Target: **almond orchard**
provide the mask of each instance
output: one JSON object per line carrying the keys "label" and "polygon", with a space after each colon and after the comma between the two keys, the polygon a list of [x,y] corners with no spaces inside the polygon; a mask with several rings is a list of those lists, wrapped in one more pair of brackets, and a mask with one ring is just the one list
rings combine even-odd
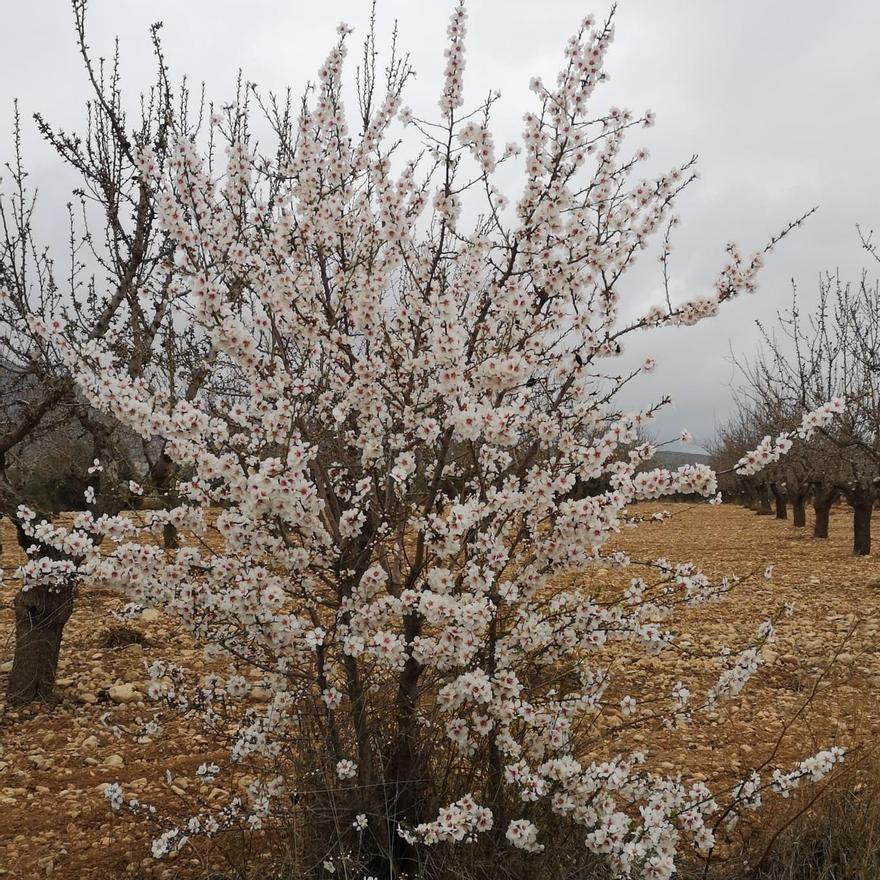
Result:
{"label": "almond orchard", "polygon": [[[10,704],[52,701],[63,625],[90,589],[117,592],[122,622],[159,608],[200,650],[197,664],[173,655],[148,659],[144,694],[156,716],[138,735],[156,737],[174,715],[224,743],[225,756],[200,762],[192,782],[213,785],[246,767],[249,783],[223,800],[172,815],[110,775],[104,791],[107,810],[154,828],[146,855],[164,861],[232,834],[270,843],[297,829],[287,877],[403,878],[461,876],[564,877],[600,864],[615,876],[666,880],[683,864],[709,863],[741,822],[837,772],[847,753],[838,741],[804,742],[796,758],[769,762],[712,788],[687,762],[662,770],[650,761],[664,734],[700,728],[723,704],[734,717],[779,630],[796,625],[798,608],[786,601],[711,655],[715,677],[707,682],[677,640],[683,614],[693,631],[709,607],[774,574],[771,560],[709,575],[689,559],[630,555],[615,537],[623,529],[664,528],[656,499],[722,502],[720,489],[779,472],[806,449],[828,443],[862,399],[851,385],[787,400],[776,421],[759,418],[723,465],[663,465],[650,425],[668,397],[624,408],[620,393],[654,365],[627,363],[626,337],[712,320],[730,300],[755,291],[763,261],[808,215],[793,219],[752,254],[730,243],[713,288],[678,303],[669,292],[668,263],[679,195],[697,178],[693,159],[652,178],[640,171],[649,154],[639,140],[655,115],[596,103],[614,36],[614,19],[584,19],[562,48],[559,74],[533,80],[519,140],[498,145],[491,131],[495,93],[476,106],[465,106],[467,10],[452,9],[436,105],[410,109],[405,102],[411,67],[394,40],[380,68],[371,28],[356,76],[348,70],[352,28],[344,24],[301,103],[264,94],[243,81],[231,103],[206,106],[172,82],[155,28],[156,78],[134,126],[127,119],[115,64],[93,62],[85,40],[85,2],[74,0],[77,35],[96,96],[85,141],[41,122],[42,135],[83,178],[84,219],[70,218],[76,268],[66,289],[33,241],[20,156],[5,210],[6,250],[0,250],[0,310],[9,350],[1,357],[35,380],[1,433],[3,508],[29,556],[4,576],[16,613],[15,658],[8,678]],[[53,426],[77,424],[77,499],[60,518],[19,479],[10,450],[50,442]],[[631,319],[622,317],[621,280],[645,252],[659,264],[661,299]],[[636,749],[593,735],[598,719],[610,712],[655,732]],[[616,662],[622,653],[674,662],[674,680],[645,681],[642,667]]]}

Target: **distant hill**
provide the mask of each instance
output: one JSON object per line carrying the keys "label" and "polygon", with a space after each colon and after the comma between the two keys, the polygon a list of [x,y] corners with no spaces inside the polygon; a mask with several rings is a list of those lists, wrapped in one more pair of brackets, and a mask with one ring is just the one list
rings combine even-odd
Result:
{"label": "distant hill", "polygon": [[711,455],[704,453],[688,452],[678,451],[658,450],[653,459],[648,463],[648,467],[663,467],[671,469],[680,467],[684,465],[701,464],[709,465],[711,462]]}

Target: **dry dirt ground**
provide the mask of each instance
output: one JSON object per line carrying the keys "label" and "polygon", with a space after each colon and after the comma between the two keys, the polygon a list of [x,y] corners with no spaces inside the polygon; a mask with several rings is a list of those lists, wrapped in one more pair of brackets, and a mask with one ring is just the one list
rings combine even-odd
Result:
{"label": "dry dirt ground", "polygon": [[[777,641],[764,652],[765,665],[741,696],[680,731],[625,727],[625,720],[610,712],[597,723],[597,738],[617,737],[609,748],[644,747],[664,771],[680,766],[684,754],[692,770],[719,786],[765,762],[775,752],[780,765],[830,744],[865,745],[880,737],[880,557],[852,558],[847,510],[834,510],[830,540],[821,542],[783,522],[731,506],[664,505],[674,516],[663,524],[648,523],[622,533],[615,543],[634,557],[695,561],[711,575],[739,574],[775,563],[774,579],[752,578],[721,602],[685,613],[678,645],[691,655],[685,666],[663,657],[620,657],[637,696],[641,690],[668,689],[686,667],[693,692],[712,683],[718,669],[701,655],[713,653],[723,644],[734,648],[785,601],[796,604],[796,615],[780,624]],[[7,880],[56,876],[72,880],[192,876],[197,869],[183,858],[168,863],[146,859],[151,829],[110,813],[102,793],[104,783],[119,780],[128,791],[183,815],[193,795],[223,800],[226,792],[196,789],[186,778],[200,762],[221,757],[224,745],[169,728],[157,742],[136,744],[129,735],[151,716],[151,705],[140,698],[145,678],[144,661],[162,657],[196,663],[200,652],[160,614],[152,610],[131,625],[144,643],[113,647],[106,637],[115,624],[109,612],[123,603],[114,594],[92,591],[81,594],[65,633],[58,683],[62,703],[54,709],[0,709],[0,879]],[[9,577],[0,592],[0,684],[4,688],[13,646],[11,604],[14,579]],[[18,560],[12,532],[4,522],[2,567],[11,573]],[[615,580],[615,575],[600,571],[585,578],[595,584]],[[660,509],[660,505],[643,505],[639,513]],[[880,517],[875,518],[875,534],[880,536]]]}

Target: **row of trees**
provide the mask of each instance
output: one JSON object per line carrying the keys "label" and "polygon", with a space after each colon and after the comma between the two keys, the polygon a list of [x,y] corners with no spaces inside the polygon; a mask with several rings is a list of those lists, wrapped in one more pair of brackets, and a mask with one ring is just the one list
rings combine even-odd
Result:
{"label": "row of trees", "polygon": [[[830,507],[841,498],[853,509],[853,553],[864,556],[871,552],[871,514],[880,494],[880,289],[865,271],[857,283],[843,282],[837,273],[821,277],[816,305],[805,314],[795,286],[790,308],[780,314],[774,327],[759,326],[763,345],[751,360],[737,359],[743,381],[738,391],[735,412],[717,434],[712,462],[719,471],[728,471],[748,450],[756,447],[764,435],[776,435],[800,418],[800,414],[836,397],[846,400],[846,411],[806,442],[798,444],[786,457],[753,476],[731,472],[722,477],[725,494],[763,513],[785,519],[791,506],[793,526],[805,527],[808,501],[815,511],[813,533],[816,538],[828,538]],[[870,235],[861,235],[865,251],[876,261],[879,255]]]}

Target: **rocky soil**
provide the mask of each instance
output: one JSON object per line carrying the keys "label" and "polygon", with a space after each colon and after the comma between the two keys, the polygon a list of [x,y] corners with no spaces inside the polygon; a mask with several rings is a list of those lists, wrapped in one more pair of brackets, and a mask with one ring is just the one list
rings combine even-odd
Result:
{"label": "rocky soil", "polygon": [[[707,657],[723,644],[735,648],[784,602],[795,602],[796,614],[780,624],[777,642],[763,651],[764,667],[737,700],[721,705],[685,729],[672,731],[650,725],[631,728],[618,713],[609,712],[596,723],[596,739],[612,749],[644,748],[664,771],[686,765],[720,787],[771,758],[775,767],[834,743],[853,747],[880,739],[880,558],[852,558],[847,510],[834,510],[831,539],[820,543],[785,523],[728,505],[720,507],[665,505],[674,515],[667,523],[648,523],[622,534],[616,542],[634,557],[695,561],[713,575],[741,573],[775,563],[774,579],[752,578],[721,603],[686,612],[675,656],[649,657],[621,654],[617,662],[636,696],[684,680],[696,695],[717,676],[717,667]],[[190,731],[166,726],[163,736],[148,742],[134,742],[134,733],[152,717],[152,705],[144,699],[144,661],[165,657],[186,665],[199,663],[200,651],[159,612],[151,609],[121,630],[110,612],[123,604],[118,596],[100,591],[82,592],[65,633],[58,683],[60,704],[53,708],[0,709],[0,879],[13,880],[56,876],[73,880],[194,877],[205,867],[184,857],[159,863],[147,858],[154,830],[110,812],[102,792],[107,782],[120,781],[126,790],[183,816],[194,797],[223,800],[229,793],[192,782],[194,767],[224,754],[223,744]],[[13,646],[11,603],[18,557],[12,530],[0,522],[4,551],[0,565],[8,574],[0,593],[0,688],[4,688]],[[616,574],[598,572],[576,577],[595,586],[621,580]],[[659,509],[659,505],[644,505],[642,512]]]}

